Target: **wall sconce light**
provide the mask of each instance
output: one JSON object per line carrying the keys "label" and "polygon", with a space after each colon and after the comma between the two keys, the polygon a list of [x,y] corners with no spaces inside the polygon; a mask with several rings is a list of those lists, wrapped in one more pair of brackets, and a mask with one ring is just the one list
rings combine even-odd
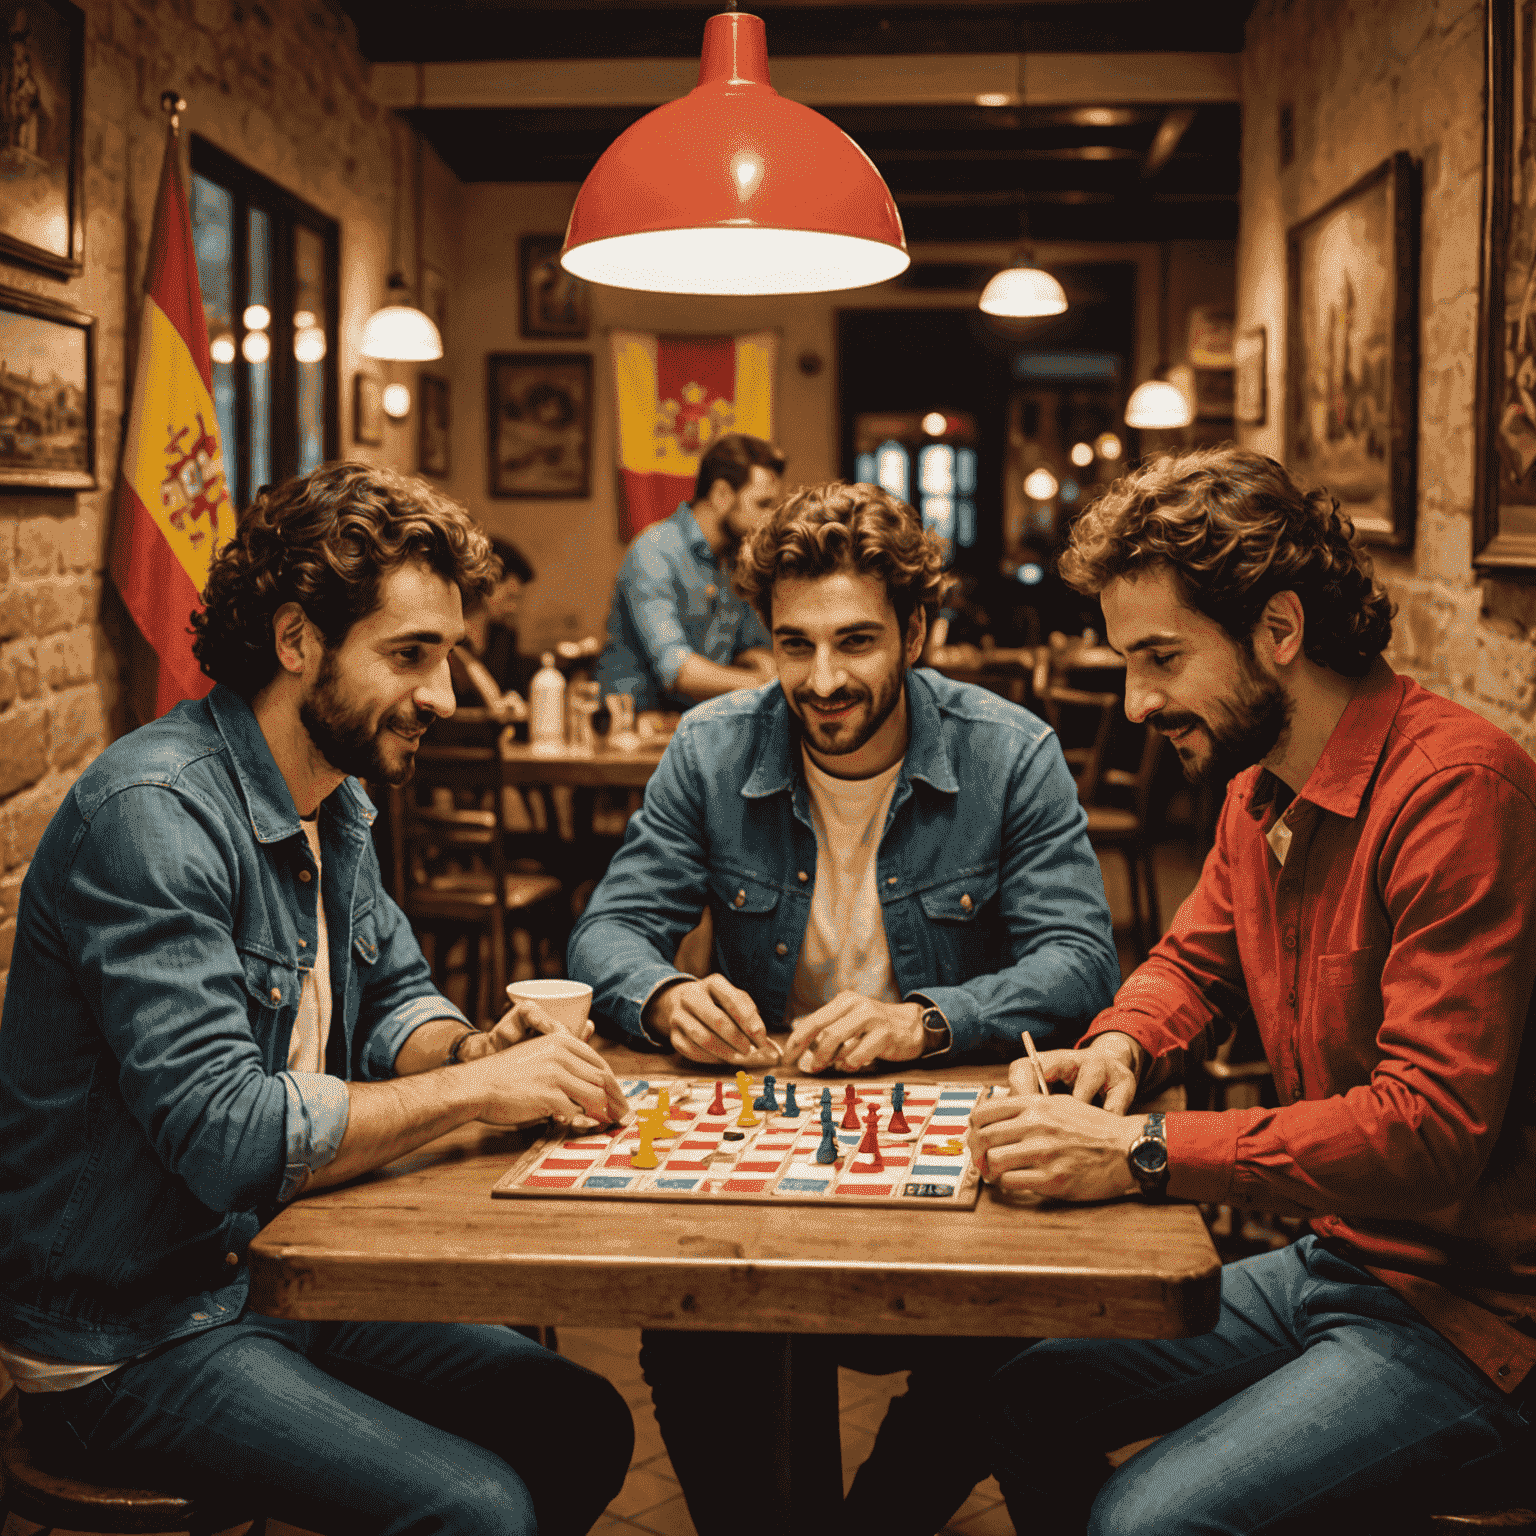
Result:
{"label": "wall sconce light", "polygon": [[405,419],[409,414],[411,407],[411,393],[407,385],[400,383],[391,383],[384,388],[382,399],[383,409],[388,417],[397,421]]}

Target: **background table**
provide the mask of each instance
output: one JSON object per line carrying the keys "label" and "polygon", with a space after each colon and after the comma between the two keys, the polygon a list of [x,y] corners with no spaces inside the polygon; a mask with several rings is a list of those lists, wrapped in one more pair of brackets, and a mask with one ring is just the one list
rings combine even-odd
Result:
{"label": "background table", "polygon": [[[1014,1205],[985,1187],[973,1211],[541,1199],[493,1200],[489,1190],[535,1133],[464,1127],[358,1182],[293,1202],[250,1246],[253,1310],[285,1317],[336,1320],[426,1320],[763,1332],[781,1335],[781,1372],[761,1389],[779,1393],[781,1440],[771,1451],[774,1495],[787,1526],[829,1530],[841,1497],[835,1370],[811,1358],[797,1340],[824,1333],[1170,1337],[1205,1331],[1218,1315],[1219,1261],[1195,1207],[1125,1201],[1090,1207]],[[618,1075],[700,1075],[675,1059],[604,1045]],[[1003,1081],[1001,1066],[892,1072],[907,1082],[937,1079]]]}

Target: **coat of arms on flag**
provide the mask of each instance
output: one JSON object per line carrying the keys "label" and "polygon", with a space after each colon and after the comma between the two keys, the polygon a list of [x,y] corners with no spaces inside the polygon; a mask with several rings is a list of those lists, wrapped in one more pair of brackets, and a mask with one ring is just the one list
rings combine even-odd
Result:
{"label": "coat of arms on flag", "polygon": [[674,512],[681,501],[692,498],[700,459],[714,440],[728,432],[741,432],[772,441],[777,338],[773,331],[722,337],[671,337],[615,330],[612,341],[619,420],[619,457],[624,489],[621,529],[625,541]]}
{"label": "coat of arms on flag", "polygon": [[111,570],[128,610],[159,659],[155,714],[163,714],[182,699],[202,697],[212,686],[192,655],[188,623],[199,604],[215,548],[233,529],[235,515],[229,497],[213,399],[209,346],[185,193],[178,170],[175,126],[169,132],[148,255],[137,367],[120,471]]}

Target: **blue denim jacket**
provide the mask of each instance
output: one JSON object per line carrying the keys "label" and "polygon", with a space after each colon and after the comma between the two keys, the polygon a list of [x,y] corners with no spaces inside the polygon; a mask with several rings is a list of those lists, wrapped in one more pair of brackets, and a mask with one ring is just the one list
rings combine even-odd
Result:
{"label": "blue denim jacket", "polygon": [[731,587],[729,571],[721,567],[686,501],[670,518],[643,531],[632,543],[618,575],[610,609],[606,642],[596,673],[603,693],[631,693],[637,710],[658,709],[689,710],[696,701],[672,690],[680,667],[691,652],[720,664],[728,664],[743,650],[772,644],[756,613]]}
{"label": "blue denim jacket", "polygon": [[427,1019],[462,1016],[437,992],[404,916],[383,890],[370,830],[375,808],[350,778],[322,804],[319,822],[334,1008],[326,1075],[288,1071],[286,1058],[305,973],[313,966],[317,935],[314,865],[293,801],[248,704],[219,686],[204,701],[186,704],[113,744],[83,773],[49,823],[24,880],[0,1038],[0,1337],[34,1352],[76,1362],[111,1363],[237,1317],[248,1295],[244,1250],[260,1225],[337,1151],[348,1119],[345,1079],[387,1079],[404,1038]]}
{"label": "blue denim jacket", "polygon": [[[924,669],[906,673],[911,735],[877,856],[877,882],[887,942],[900,995],[927,998],[949,1021],[955,1053],[993,1043],[1009,1056],[1019,1054],[1021,1030],[1030,1029],[1038,1045],[1068,1045],[1115,993],[1119,970],[1100,870],[1086,834],[1086,819],[1054,733],[1034,715],[989,693]],[[793,718],[778,683],[713,699],[683,718],[623,842],[574,933],[569,953],[570,974],[594,986],[594,1009],[634,1043],[647,1042],[640,1015],[658,985],[680,975],[671,958],[707,902],[713,915],[716,968],[752,996],[767,1027],[780,1029],[809,914],[818,852]]]}

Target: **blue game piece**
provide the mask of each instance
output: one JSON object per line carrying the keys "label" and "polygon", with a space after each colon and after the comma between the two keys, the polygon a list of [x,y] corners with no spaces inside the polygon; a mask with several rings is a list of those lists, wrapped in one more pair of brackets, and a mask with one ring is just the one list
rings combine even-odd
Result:
{"label": "blue game piece", "polygon": [[797,1118],[802,1112],[796,1101],[796,1085],[793,1081],[786,1085],[785,1101],[783,1111],[784,1117]]}
{"label": "blue game piece", "polygon": [[903,1109],[905,1088],[903,1082],[898,1082],[893,1085],[891,1096],[891,1105],[893,1112],[899,1112]]}
{"label": "blue game piece", "polygon": [[829,1094],[827,1100],[823,1105],[821,1114],[822,1138],[814,1157],[818,1164],[830,1164],[836,1161],[838,1153],[838,1146],[832,1118]]}
{"label": "blue game piece", "polygon": [[772,1074],[765,1076],[763,1093],[753,1103],[754,1110],[762,1110],[774,1113],[778,1112],[778,1104],[775,1093],[776,1078]]}
{"label": "blue game piece", "polygon": [[830,1087],[824,1086],[821,1092],[820,1101],[821,1108],[824,1112],[830,1110],[831,1104],[831,1091]]}

